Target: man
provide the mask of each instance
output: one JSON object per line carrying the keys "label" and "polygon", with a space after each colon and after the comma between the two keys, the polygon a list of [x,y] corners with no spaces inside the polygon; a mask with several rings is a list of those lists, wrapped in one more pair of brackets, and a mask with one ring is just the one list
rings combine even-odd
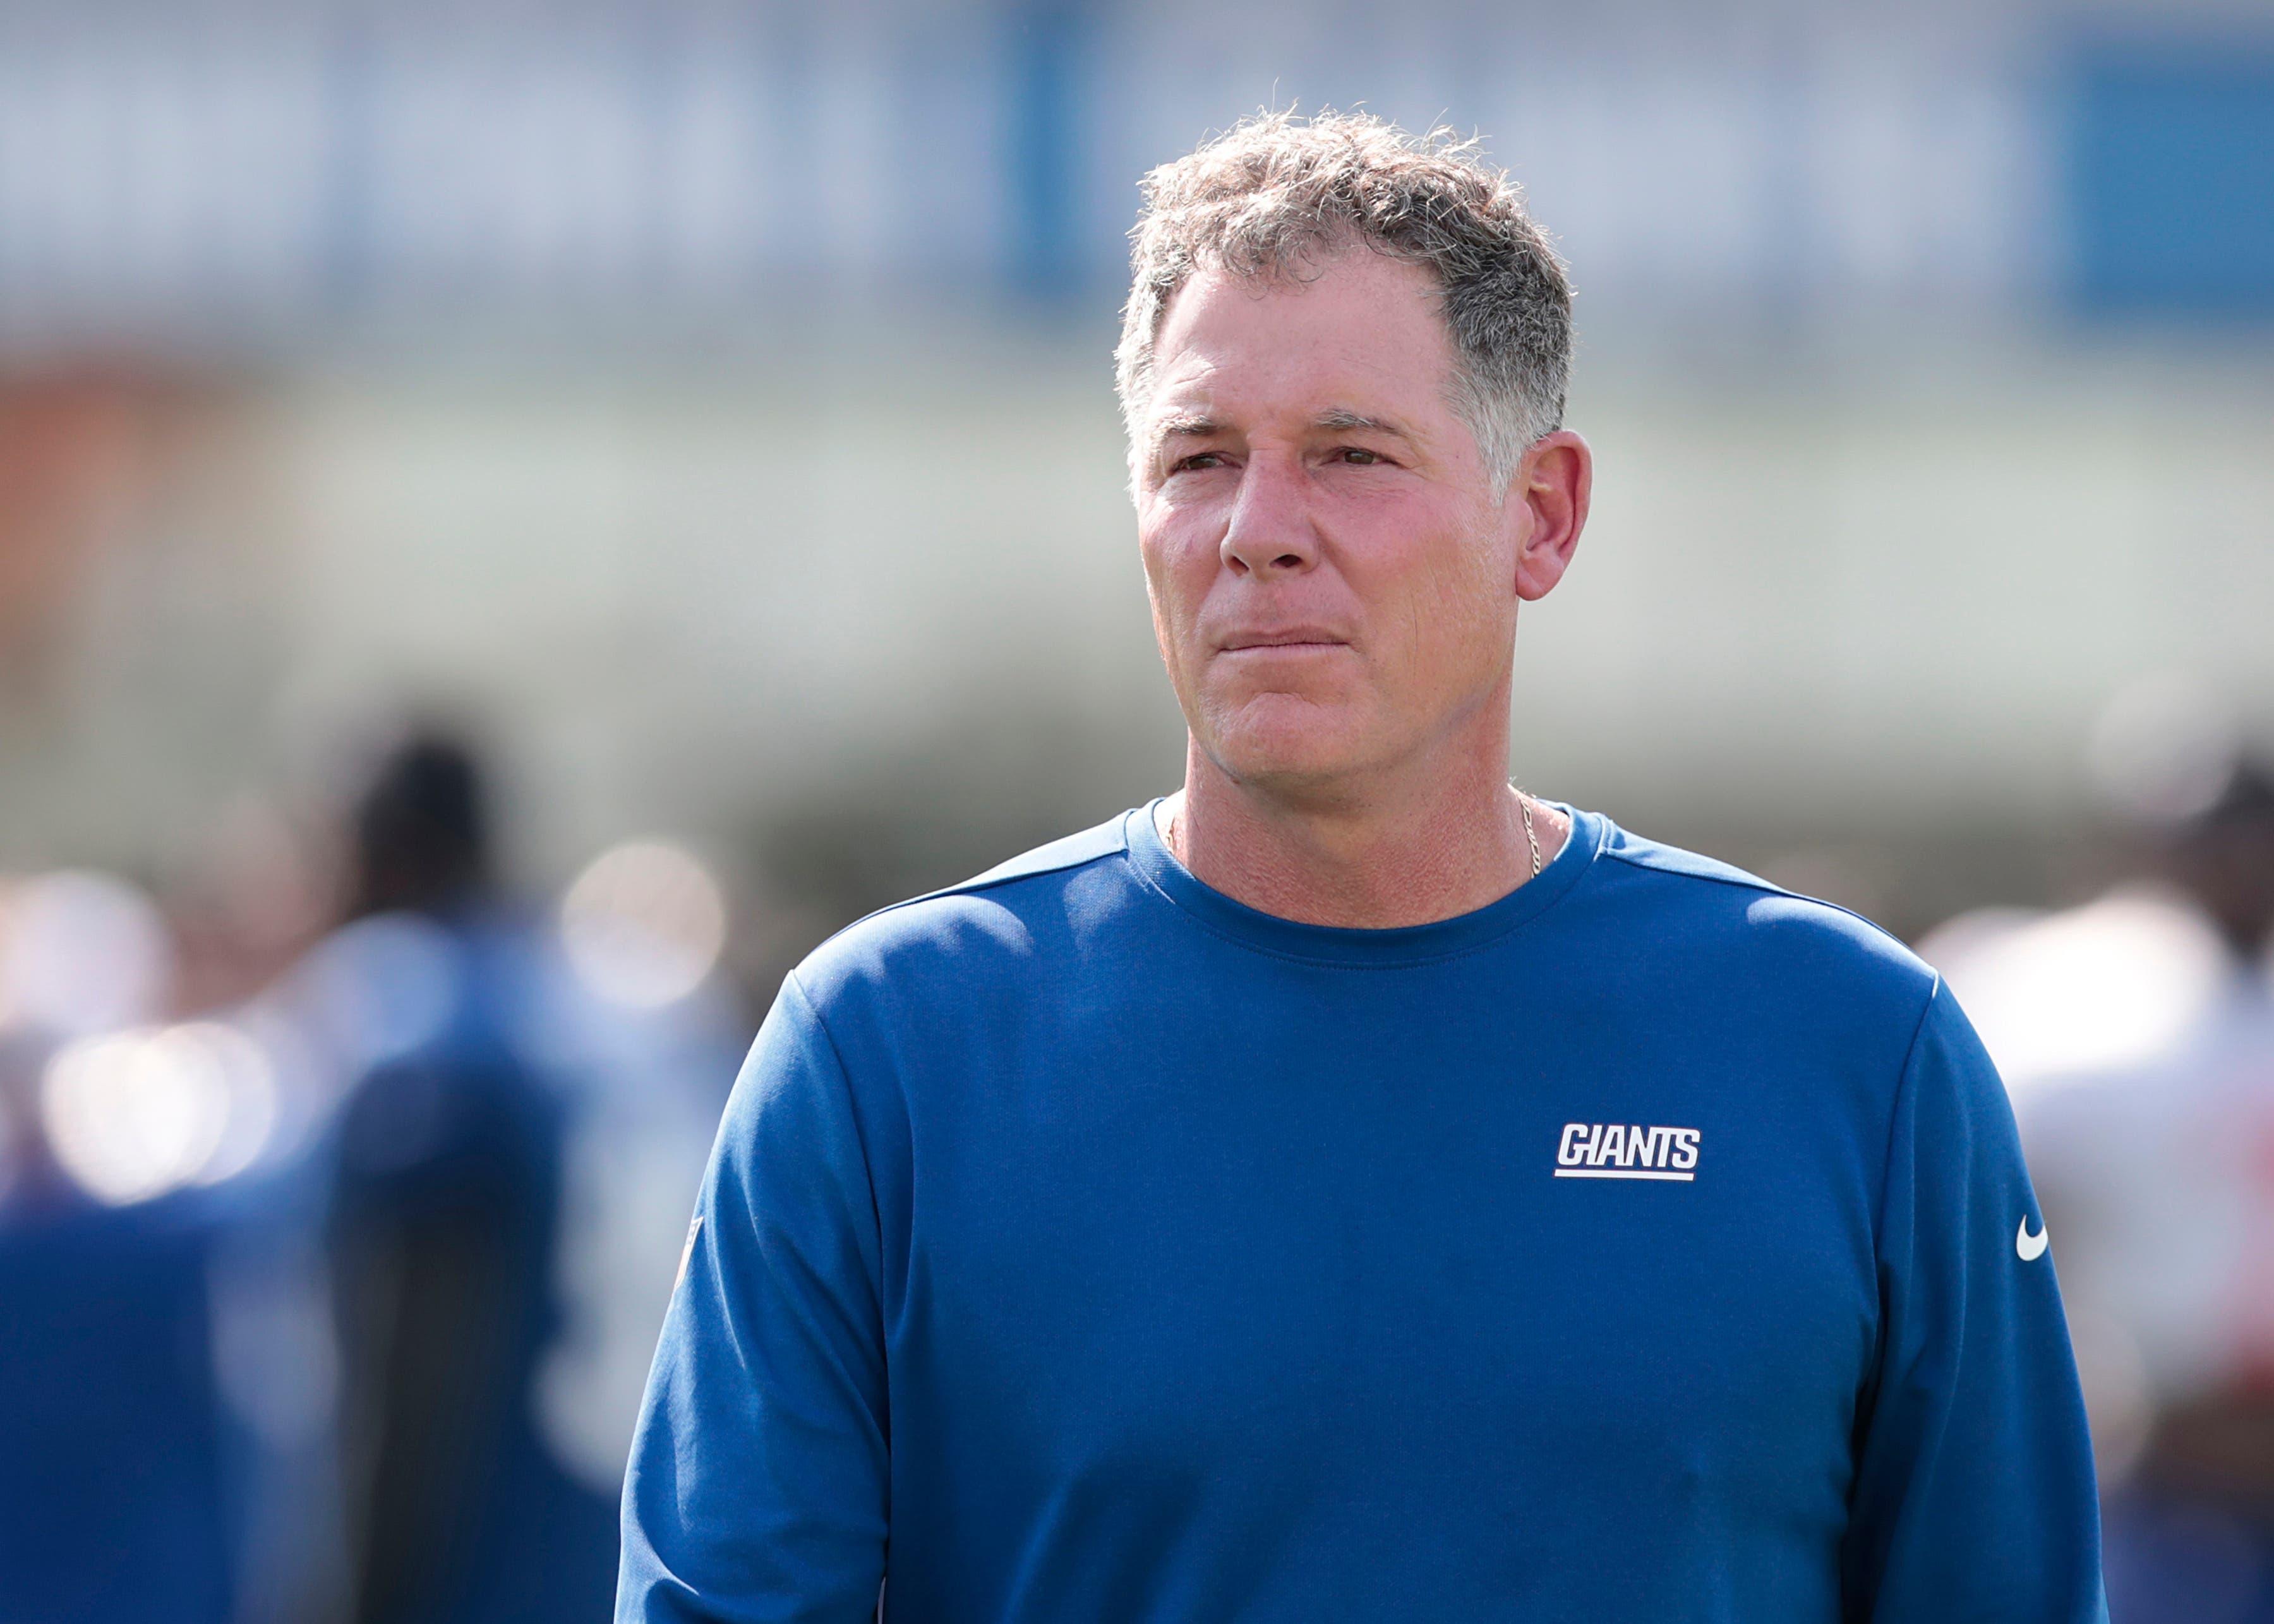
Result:
{"label": "man", "polygon": [[700,1204],[628,1480],[619,1620],[860,1620],[878,1600],[888,1618],[937,1621],[1291,1620],[2081,1621],[2102,1617],[2089,1443],[2044,1239],[1995,1074],[1930,971],[1864,921],[1509,787],[1506,756],[1516,615],[1562,578],[1587,514],[1589,451],[1559,424],[1570,329],[1564,273],[1510,185],[1463,154],[1362,117],[1254,121],[1151,177],[1119,362],[1140,537],[1161,648],[1192,734],[1183,793],[848,929],[789,977],[740,1079]]}
{"label": "man", "polygon": [[14,883],[0,909],[0,1616],[77,1624],[134,1624],[152,1619],[222,1624],[247,1616],[243,1539],[251,1452],[216,1360],[215,1285],[251,1231],[270,1219],[273,1202],[242,1179],[200,1185],[184,1152],[182,1087],[148,1019],[161,1012],[176,970],[158,911],[135,890],[106,876],[60,873]]}
{"label": "man", "polygon": [[[2145,830],[2150,870],[2175,893],[2152,901],[2133,888],[2033,928],[2046,958],[2059,952],[2073,982],[2074,951],[2057,944],[2127,906],[2198,928],[2210,948],[2191,1011],[2149,1050],[2045,1077],[2021,1096],[2022,1129],[2070,1254],[2071,1306],[2083,1332],[2088,1391],[2103,1405],[2108,1590],[2127,1624],[2274,1624],[2274,773],[2237,753],[2210,805]],[[2134,980],[2148,989],[2193,981],[2167,935],[2126,938],[2100,925]],[[1960,954],[1948,969],[1954,979],[1984,972]],[[1999,979],[1992,966],[1983,984],[1993,995]]]}
{"label": "man", "polygon": [[358,1624],[489,1624],[495,1620],[588,1617],[607,1605],[611,1497],[565,1469],[544,1425],[543,1371],[565,1327],[567,1280],[558,1262],[569,1108],[528,1034],[561,1032],[563,1011],[546,995],[542,940],[497,879],[484,772],[472,748],[445,732],[410,734],[380,761],[354,807],[350,923],[320,949],[308,984],[320,1001],[369,1011],[371,1055],[351,1083],[335,1129],[326,1237],[342,1351],[350,1594],[342,1611]]}

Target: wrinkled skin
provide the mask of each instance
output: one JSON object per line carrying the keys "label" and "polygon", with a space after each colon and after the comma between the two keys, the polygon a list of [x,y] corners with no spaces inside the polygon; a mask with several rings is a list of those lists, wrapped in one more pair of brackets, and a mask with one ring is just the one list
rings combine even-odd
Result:
{"label": "wrinkled skin", "polygon": [[[1496,487],[1451,392],[1456,357],[1429,272],[1363,248],[1350,248],[1293,275],[1254,281],[1202,270],[1171,299],[1156,341],[1155,381],[1133,454],[1139,538],[1161,650],[1192,734],[1182,816],[1196,872],[1258,906],[1322,922],[1378,924],[1445,916],[1504,893],[1529,869],[1506,774],[1513,648],[1519,604],[1544,597],[1564,575],[1585,516],[1592,470],[1584,441],[1560,432],[1532,447],[1504,491]],[[1210,865],[1211,827],[1225,843]]]}

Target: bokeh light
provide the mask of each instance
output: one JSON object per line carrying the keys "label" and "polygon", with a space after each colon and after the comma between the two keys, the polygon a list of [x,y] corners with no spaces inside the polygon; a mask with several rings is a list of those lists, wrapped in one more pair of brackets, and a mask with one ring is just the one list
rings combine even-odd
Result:
{"label": "bokeh light", "polygon": [[84,1037],[58,1049],[45,1071],[41,1086],[41,1118],[57,1162],[90,1195],[117,1206],[146,1200],[194,1184],[211,1183],[242,1171],[259,1155],[275,1118],[275,1089],[269,1068],[258,1048],[242,1034],[216,1023],[193,1024]]}
{"label": "bokeh light", "polygon": [[1959,918],[1922,940],[1919,951],[1945,975],[2012,1091],[2018,1094],[2050,1082],[2142,1062],[2162,1052],[2202,1014],[2227,973],[2225,951],[2207,920],[2165,894],[2146,887],[2121,890],[2081,907],[2045,915],[2012,910]]}
{"label": "bokeh light", "polygon": [[674,1003],[698,988],[716,965],[726,942],[727,915],[722,889],[699,861],[680,846],[659,840],[644,839],[617,845],[593,860],[570,885],[561,906],[561,932],[565,951],[576,974],[596,992],[614,1004],[634,1008],[653,1008]]}
{"label": "bokeh light", "polygon": [[2157,673],[2127,684],[2112,697],[2094,726],[2088,758],[2096,787],[2111,807],[2127,817],[2147,824],[2166,824],[2196,816],[2212,805],[2233,778],[2242,735],[2231,703],[2216,687],[2187,673]]}
{"label": "bokeh light", "polygon": [[23,1024],[68,1036],[102,1031],[147,1018],[162,996],[171,972],[170,951],[162,921],[152,902],[132,884],[98,871],[66,870],[34,877],[15,887],[9,901],[7,928],[0,936],[0,1024]]}

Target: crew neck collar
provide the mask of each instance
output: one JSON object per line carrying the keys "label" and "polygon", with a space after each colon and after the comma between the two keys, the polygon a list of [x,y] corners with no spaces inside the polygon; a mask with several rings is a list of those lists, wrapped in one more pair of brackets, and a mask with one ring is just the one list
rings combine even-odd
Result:
{"label": "crew neck collar", "polygon": [[1159,797],[1124,815],[1124,834],[1131,862],[1151,887],[1210,930],[1252,948],[1277,955],[1325,962],[1380,966],[1427,962],[1470,951],[1508,934],[1562,898],[1587,871],[1601,851],[1607,825],[1601,816],[1555,801],[1540,801],[1567,815],[1571,828],[1561,851],[1537,876],[1482,907],[1446,919],[1412,926],[1375,929],[1325,926],[1291,920],[1251,907],[1200,881],[1163,844],[1155,821]]}

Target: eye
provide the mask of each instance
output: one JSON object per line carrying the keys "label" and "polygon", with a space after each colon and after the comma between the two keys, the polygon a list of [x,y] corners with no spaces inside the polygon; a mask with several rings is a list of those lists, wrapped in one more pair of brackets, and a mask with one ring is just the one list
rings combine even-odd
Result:
{"label": "eye", "polygon": [[1363,447],[1344,447],[1337,448],[1334,455],[1335,458],[1354,466],[1368,466],[1386,464],[1388,460],[1380,454]]}
{"label": "eye", "polygon": [[1223,466],[1224,462],[1222,454],[1212,452],[1200,452],[1178,459],[1170,466],[1169,472],[1193,471]]}

